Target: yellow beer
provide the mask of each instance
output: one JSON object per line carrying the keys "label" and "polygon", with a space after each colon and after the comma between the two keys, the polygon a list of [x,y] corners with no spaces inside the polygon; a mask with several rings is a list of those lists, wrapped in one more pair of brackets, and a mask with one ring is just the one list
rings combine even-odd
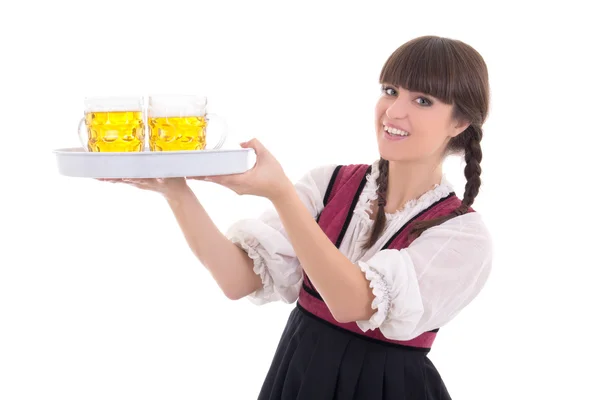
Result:
{"label": "yellow beer", "polygon": [[143,112],[143,102],[141,97],[126,96],[124,97],[87,97],[84,102],[85,107],[84,116],[79,122],[78,131],[80,141],[83,148],[90,152],[140,152],[144,150],[145,142],[145,126]]}
{"label": "yellow beer", "polygon": [[145,135],[143,116],[141,111],[88,111],[85,115],[85,122],[88,133],[88,140],[87,142],[88,150],[92,152],[138,152],[143,150]]}
{"label": "yellow beer", "polygon": [[207,122],[205,116],[198,112],[199,115],[193,116],[148,116],[149,142],[150,151],[171,151],[194,150],[203,150],[206,146],[206,130]]}
{"label": "yellow beer", "polygon": [[[147,119],[149,147],[151,151],[192,151],[218,149],[222,146],[227,135],[223,120],[214,114],[207,114],[206,110],[207,104],[207,98],[203,96],[187,95],[154,95],[149,97]],[[218,129],[220,120],[222,126],[219,141],[213,146],[208,146],[215,135],[215,121]],[[212,136],[207,142],[207,133]]]}

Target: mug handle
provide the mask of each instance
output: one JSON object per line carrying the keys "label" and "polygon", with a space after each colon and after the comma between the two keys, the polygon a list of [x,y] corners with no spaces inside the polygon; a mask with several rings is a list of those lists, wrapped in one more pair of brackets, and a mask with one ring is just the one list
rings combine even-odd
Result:
{"label": "mug handle", "polygon": [[85,151],[89,151],[88,145],[87,142],[88,142],[87,135],[87,130],[82,131],[82,127],[85,121],[85,117],[82,117],[80,121],[78,127],[78,134],[79,140],[84,150]]}
{"label": "mug handle", "polygon": [[211,137],[214,135],[209,133],[209,129],[212,130],[211,126],[213,126],[213,120],[220,124],[220,128],[217,129],[221,132],[219,140],[217,144],[211,148],[206,147],[207,150],[216,150],[222,147],[227,137],[227,129],[225,119],[216,114],[212,113],[207,113],[205,116],[207,122],[206,135],[207,137]]}

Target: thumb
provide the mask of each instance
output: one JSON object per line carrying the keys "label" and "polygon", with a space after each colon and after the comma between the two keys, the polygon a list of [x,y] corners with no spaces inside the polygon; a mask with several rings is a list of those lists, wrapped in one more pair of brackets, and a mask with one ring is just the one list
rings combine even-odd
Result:
{"label": "thumb", "polygon": [[265,148],[259,140],[255,138],[245,142],[240,143],[241,148],[250,148],[254,149],[257,155],[257,156],[265,152]]}

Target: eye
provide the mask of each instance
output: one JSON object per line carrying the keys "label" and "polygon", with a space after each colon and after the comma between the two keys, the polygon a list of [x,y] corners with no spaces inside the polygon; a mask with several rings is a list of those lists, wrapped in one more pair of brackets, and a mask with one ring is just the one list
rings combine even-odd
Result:
{"label": "eye", "polygon": [[382,93],[389,96],[396,96],[397,94],[397,92],[393,87],[389,86],[383,86],[381,89]]}
{"label": "eye", "polygon": [[[432,101],[424,97],[418,97],[417,100],[418,103],[423,106],[430,106],[432,105]],[[421,100],[424,102],[419,102],[419,100]]]}

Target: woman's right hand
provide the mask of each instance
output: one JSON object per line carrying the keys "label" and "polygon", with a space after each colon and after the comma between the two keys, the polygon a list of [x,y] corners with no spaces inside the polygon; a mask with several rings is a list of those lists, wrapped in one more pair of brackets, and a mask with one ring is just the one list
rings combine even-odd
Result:
{"label": "woman's right hand", "polygon": [[145,190],[153,191],[161,194],[166,197],[170,197],[188,189],[189,189],[185,178],[175,177],[177,178],[120,178],[116,179],[110,178],[98,178],[99,181],[115,183],[125,183],[138,188]]}

